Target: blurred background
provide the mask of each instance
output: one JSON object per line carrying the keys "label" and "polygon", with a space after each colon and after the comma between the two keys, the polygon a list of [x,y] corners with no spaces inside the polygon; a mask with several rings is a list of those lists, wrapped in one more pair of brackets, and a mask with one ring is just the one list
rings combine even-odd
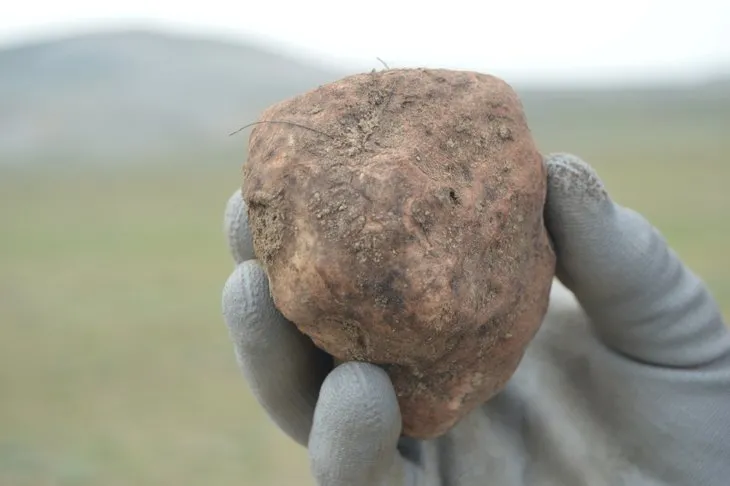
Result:
{"label": "blurred background", "polygon": [[306,453],[277,431],[256,406],[238,372],[220,310],[220,291],[232,267],[221,227],[225,201],[241,183],[240,168],[246,156],[247,133],[228,136],[271,103],[348,74],[382,68],[377,56],[393,67],[420,66],[471,69],[503,77],[519,91],[541,151],[569,151],[583,157],[597,169],[616,200],[645,214],[663,233],[685,262],[707,282],[726,315],[730,317],[730,199],[725,192],[730,172],[730,5],[722,0],[618,0],[608,3],[570,1],[450,2],[428,5],[423,2],[372,0],[362,5],[320,0],[252,3],[147,1],[104,2],[26,0],[0,9],[0,486],[81,485],[310,485]]}

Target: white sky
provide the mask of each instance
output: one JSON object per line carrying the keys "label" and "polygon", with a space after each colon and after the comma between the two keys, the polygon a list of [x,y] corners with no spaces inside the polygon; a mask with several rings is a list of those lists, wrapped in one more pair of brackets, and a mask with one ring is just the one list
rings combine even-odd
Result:
{"label": "white sky", "polygon": [[384,59],[391,67],[420,66],[475,69],[512,78],[560,81],[672,76],[691,80],[719,72],[730,73],[730,0],[613,0],[602,3],[580,0],[439,0],[424,8],[424,0],[366,0],[360,3],[341,0],[246,0],[235,2],[209,0],[187,3],[183,0],[125,0],[119,3],[82,0],[7,0],[0,9],[0,45],[87,28],[95,30],[106,25],[135,25],[138,21],[171,29],[234,37],[254,36],[279,42],[281,47],[304,49],[308,55],[327,63],[345,63],[367,69],[379,66],[376,57]]}

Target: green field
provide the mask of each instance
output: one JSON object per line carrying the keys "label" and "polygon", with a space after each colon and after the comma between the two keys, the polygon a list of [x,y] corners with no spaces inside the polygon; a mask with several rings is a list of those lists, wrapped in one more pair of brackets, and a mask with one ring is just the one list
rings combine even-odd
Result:
{"label": "green field", "polygon": [[[0,464],[0,486],[82,485],[239,485],[272,486],[310,483],[306,454],[272,426],[254,403],[237,371],[220,310],[220,291],[232,267],[222,232],[222,213],[226,200],[239,183],[239,161],[232,157],[216,161],[205,155],[198,164],[158,165],[124,171],[50,168],[0,171]],[[717,119],[688,116],[648,122],[629,116],[601,124],[561,122],[560,130],[546,121],[535,131],[544,150],[569,150],[581,155],[597,168],[615,199],[642,212],[661,230],[686,263],[706,280],[726,314],[730,317],[730,198],[725,193],[730,175],[729,112]]]}

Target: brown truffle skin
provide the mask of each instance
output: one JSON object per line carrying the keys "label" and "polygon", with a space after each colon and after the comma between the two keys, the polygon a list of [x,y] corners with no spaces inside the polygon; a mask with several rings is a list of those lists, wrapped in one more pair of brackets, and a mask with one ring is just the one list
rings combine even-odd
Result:
{"label": "brown truffle skin", "polygon": [[269,107],[251,133],[243,187],[255,251],[267,274],[274,303],[280,311],[318,346],[340,361],[366,361],[383,367],[393,382],[403,419],[403,435],[427,440],[444,434],[468,413],[500,391],[513,374],[546,312],[556,260],[542,219],[546,193],[546,169],[531,136],[519,98],[509,85],[494,76],[472,72],[435,69],[396,69],[350,76]]}

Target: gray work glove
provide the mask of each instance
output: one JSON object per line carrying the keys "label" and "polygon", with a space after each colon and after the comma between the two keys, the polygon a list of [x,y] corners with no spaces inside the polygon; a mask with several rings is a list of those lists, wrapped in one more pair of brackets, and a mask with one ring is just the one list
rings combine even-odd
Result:
{"label": "gray work glove", "polygon": [[475,486],[639,486],[643,485],[722,486],[730,485],[730,336],[717,307],[703,282],[685,267],[650,223],[634,212],[612,202],[594,171],[577,157],[562,154],[548,157],[548,194],[545,219],[556,248],[559,279],[572,293],[568,299],[556,295],[542,327],[506,389],[461,422],[445,436],[430,442],[400,439],[400,416],[393,388],[386,374],[373,364],[347,363],[332,370],[332,362],[274,308],[264,272],[255,259],[240,190],[230,199],[226,213],[226,230],[237,266],[224,287],[223,309],[241,369],[257,400],[277,425],[293,439],[308,448],[313,475],[320,486]]}

